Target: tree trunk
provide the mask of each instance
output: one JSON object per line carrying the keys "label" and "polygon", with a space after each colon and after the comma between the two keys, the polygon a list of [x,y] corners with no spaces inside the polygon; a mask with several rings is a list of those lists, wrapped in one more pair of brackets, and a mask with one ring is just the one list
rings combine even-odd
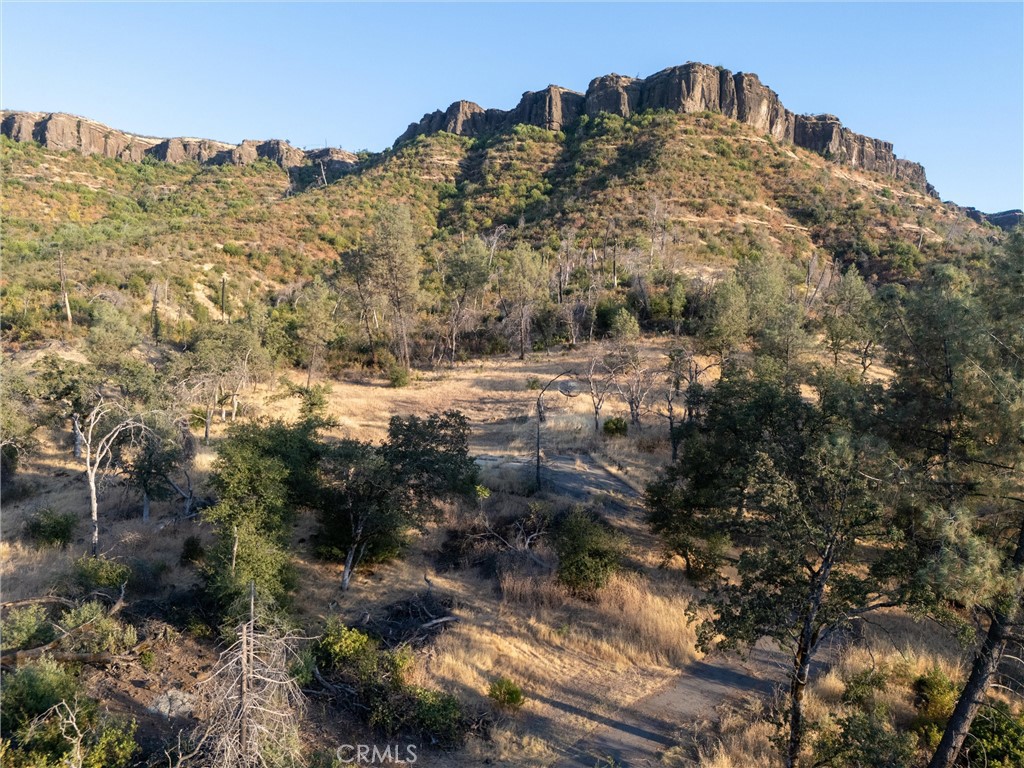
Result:
{"label": "tree trunk", "polygon": [[98,556],[98,545],[99,537],[97,487],[95,470],[92,468],[87,468],[87,474],[90,496],[90,513],[92,525],[91,550],[93,558]]}
{"label": "tree trunk", "polygon": [[212,403],[208,405],[205,422],[204,437],[204,443],[209,446],[210,443],[210,434],[213,416],[214,404]]}
{"label": "tree trunk", "polygon": [[150,496],[145,489],[142,492],[142,500],[143,504],[142,509],[142,516],[143,522],[148,522],[150,518],[151,504]]}
{"label": "tree trunk", "polygon": [[835,560],[835,541],[828,545],[822,559],[822,563],[817,572],[812,574],[811,589],[805,609],[805,614],[794,657],[793,675],[790,686],[790,728],[785,766],[789,768],[796,768],[803,743],[804,730],[802,720],[803,697],[808,681],[814,649],[818,639],[818,630],[815,626],[817,615],[820,611],[825,589]]}
{"label": "tree trunk", "polygon": [[[999,611],[993,612],[990,625],[984,641],[976,653],[969,679],[959,698],[934,755],[927,768],[952,768],[958,757],[975,718],[983,703],[1008,641],[1011,627],[1021,614],[1021,593],[1019,589],[1010,602],[1012,608],[1009,614]],[[1023,521],[1011,566],[1018,572],[1024,567],[1024,523]]]}
{"label": "tree trunk", "polygon": [[356,544],[351,544],[346,555],[345,565],[341,583],[341,591],[344,592],[348,591],[350,585],[351,577],[355,562]]}
{"label": "tree trunk", "polygon": [[77,413],[72,415],[72,424],[74,443],[73,455],[76,460],[82,460],[82,454],[84,437],[81,428],[80,416]]}

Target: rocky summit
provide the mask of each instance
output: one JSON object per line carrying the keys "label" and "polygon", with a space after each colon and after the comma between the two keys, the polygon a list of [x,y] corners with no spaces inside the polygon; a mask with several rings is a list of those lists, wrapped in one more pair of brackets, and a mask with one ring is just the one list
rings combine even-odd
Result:
{"label": "rocky summit", "polygon": [[205,165],[246,165],[259,160],[269,160],[292,174],[308,167],[333,179],[355,166],[358,158],[353,154],[333,147],[307,151],[294,147],[285,141],[275,139],[260,141],[246,140],[237,145],[207,139],[187,138],[156,138],[124,132],[89,119],[64,113],[52,113],[5,111],[0,119],[0,133],[18,142],[34,141],[46,148],[61,151],[77,151],[83,154],[95,154],[127,161],[139,162],[148,157],[172,163],[190,161]]}
{"label": "rocky summit", "polygon": [[779,141],[788,142],[857,168],[878,172],[909,183],[935,196],[936,192],[928,182],[923,165],[896,157],[891,143],[849,131],[834,115],[797,115],[785,108],[775,91],[762,84],[757,75],[749,73],[733,73],[724,68],[692,62],[666,69],[642,79],[610,74],[592,80],[585,94],[552,85],[540,91],[525,92],[517,107],[509,111],[485,108],[468,101],[456,101],[447,110],[430,113],[412,125],[396,140],[396,146],[418,136],[443,131],[468,136],[478,136],[495,133],[522,122],[555,131],[564,130],[585,115],[593,116],[605,112],[627,117],[641,111],[662,110],[685,113],[715,112],[752,126],[758,131]]}

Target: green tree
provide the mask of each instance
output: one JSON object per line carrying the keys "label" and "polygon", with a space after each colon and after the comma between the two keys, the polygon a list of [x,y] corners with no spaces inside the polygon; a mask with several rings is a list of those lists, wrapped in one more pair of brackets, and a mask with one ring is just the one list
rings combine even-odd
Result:
{"label": "green tree", "polygon": [[500,260],[498,290],[501,303],[506,320],[514,327],[514,336],[518,339],[519,359],[525,359],[525,353],[530,344],[531,321],[540,302],[547,296],[547,275],[538,253],[524,243],[518,243],[512,250],[503,254]]}
{"label": "green tree", "polygon": [[381,291],[389,308],[397,359],[406,370],[411,366],[411,335],[419,303],[419,287],[422,259],[416,240],[411,216],[407,207],[402,205],[386,205],[379,208],[374,219],[373,233],[368,243],[367,251],[373,284]]}
{"label": "green tree", "polygon": [[826,300],[823,322],[826,346],[833,356],[833,366],[838,368],[840,355],[847,350],[856,351],[864,375],[873,361],[873,351],[878,341],[878,321],[877,308],[867,287],[856,268],[852,267],[839,280],[837,285]]}
{"label": "green tree", "polygon": [[747,298],[742,286],[735,279],[730,278],[715,285],[710,294],[707,310],[698,326],[697,339],[699,347],[706,353],[716,355],[722,362],[746,340],[749,324]]}
{"label": "green tree", "polygon": [[[823,638],[866,612],[894,601],[901,585],[891,578],[890,557],[898,557],[899,543],[890,539],[896,509],[887,478],[887,448],[860,428],[873,409],[870,389],[847,401],[822,391],[818,405],[804,400],[795,385],[757,379],[731,368],[710,394],[708,408],[685,447],[679,464],[648,490],[649,518],[670,546],[686,552],[696,566],[712,567],[722,551],[714,537],[729,536],[741,550],[735,562],[738,581],[720,577],[712,586],[705,604],[714,614],[699,627],[699,643],[703,649],[748,647],[762,637],[773,637],[793,654],[790,684],[786,765],[795,766],[804,740],[803,699],[814,655]],[[864,544],[889,545],[889,556],[865,563]],[[839,408],[853,402],[854,413]]]}
{"label": "green tree", "polygon": [[451,365],[455,365],[459,335],[464,330],[472,304],[480,298],[491,276],[487,265],[489,254],[485,244],[480,238],[469,238],[457,249],[445,253],[441,261],[443,301],[445,305],[446,321],[446,340]]}

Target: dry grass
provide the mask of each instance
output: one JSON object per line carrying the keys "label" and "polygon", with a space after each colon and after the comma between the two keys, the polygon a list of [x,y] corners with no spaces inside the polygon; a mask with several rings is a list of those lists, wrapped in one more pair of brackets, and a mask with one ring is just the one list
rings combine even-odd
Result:
{"label": "dry grass", "polygon": [[[916,621],[898,610],[889,610],[876,616],[859,641],[839,650],[830,667],[811,681],[805,694],[805,717],[812,730],[826,729],[850,708],[842,699],[850,679],[866,671],[883,672],[888,682],[873,694],[875,703],[890,713],[894,723],[901,728],[909,728],[915,716],[913,681],[937,667],[953,681],[962,680],[964,672],[962,651],[950,635],[933,624]],[[727,706],[720,709],[720,718],[712,736],[697,739],[698,764],[704,768],[773,768],[782,764],[773,738],[778,736],[777,727],[769,721],[763,701],[752,699],[738,707]],[[684,749],[668,765],[691,765],[684,758]]]}

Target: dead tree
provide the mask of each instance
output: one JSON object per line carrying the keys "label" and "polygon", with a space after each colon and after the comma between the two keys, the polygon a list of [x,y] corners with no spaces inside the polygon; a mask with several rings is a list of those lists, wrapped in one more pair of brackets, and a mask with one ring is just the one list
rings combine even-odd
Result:
{"label": "dead tree", "polygon": [[146,433],[152,433],[152,429],[146,425],[141,414],[134,414],[122,403],[101,399],[85,417],[84,424],[80,429],[76,421],[77,436],[81,435],[82,457],[85,461],[90,503],[90,514],[92,526],[91,552],[94,557],[98,555],[99,547],[98,502],[98,485],[105,475],[114,468],[114,461],[125,439],[133,440]]}
{"label": "dead tree", "polygon": [[614,371],[607,366],[604,360],[598,357],[593,357],[581,377],[587,386],[587,390],[591,399],[593,414],[595,434],[599,433],[601,428],[600,417],[601,411],[608,395],[612,390],[615,384]]}
{"label": "dead tree", "polygon": [[272,765],[297,763],[301,757],[299,726],[304,706],[303,694],[288,669],[295,659],[294,645],[297,637],[259,628],[256,616],[255,587],[250,583],[249,618],[235,629],[235,642],[222,653],[216,669],[204,683],[207,704],[203,726],[197,735],[194,751],[180,760],[179,765],[193,765],[205,768],[268,768]]}

